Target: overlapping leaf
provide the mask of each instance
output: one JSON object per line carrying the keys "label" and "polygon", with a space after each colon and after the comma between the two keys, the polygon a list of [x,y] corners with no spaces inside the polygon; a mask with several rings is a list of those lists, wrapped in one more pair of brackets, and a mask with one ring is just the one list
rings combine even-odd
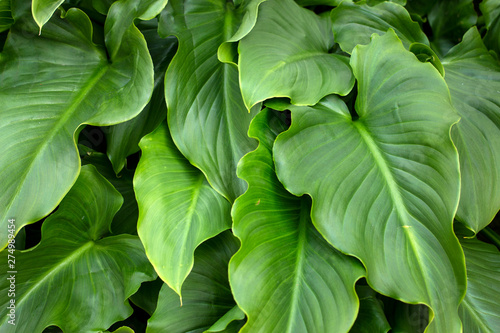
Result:
{"label": "overlapping leaf", "polygon": [[364,270],[356,259],[344,255],[332,248],[315,229],[310,219],[310,199],[306,196],[299,198],[292,195],[285,190],[275,174],[271,150],[274,139],[278,133],[284,129],[277,121],[272,121],[273,114],[265,108],[252,122],[249,135],[260,140],[259,148],[243,157],[238,169],[238,175],[247,181],[249,186],[247,192],[235,201],[232,212],[234,220],[233,232],[242,242],[240,249],[230,262],[230,281],[235,299],[240,307],[248,315],[248,321],[241,332],[347,332],[354,322],[359,305],[354,289],[355,282],[364,275]]}
{"label": "overlapping leaf", "polygon": [[147,255],[160,277],[176,292],[181,296],[181,286],[193,266],[193,254],[197,246],[205,240],[214,236],[231,226],[230,203],[210,187],[203,173],[191,165],[176,148],[164,123],[157,130],[141,139],[140,146],[143,154],[137,168],[134,180],[134,186],[139,206],[139,212],[138,233],[144,245]]}
{"label": "overlapping leaf", "polygon": [[328,17],[321,18],[311,11],[301,8],[292,0],[271,0],[262,4],[259,13],[259,17],[253,30],[241,41],[239,46],[240,60],[239,64],[241,89],[245,104],[249,108],[266,99],[273,97],[290,97],[293,104],[306,105],[312,105],[328,94],[335,93],[342,95],[348,94],[353,87],[354,79],[348,64],[348,57],[329,53],[333,45],[333,37]]}
{"label": "overlapping leaf", "polygon": [[485,20],[486,24],[488,30],[484,38],[484,41],[487,46],[495,51],[496,51],[497,55],[500,55],[500,0],[483,0],[480,4],[481,11],[484,15]]}
{"label": "overlapping leaf", "polygon": [[96,167],[99,173],[105,177],[120,193],[124,200],[123,204],[115,215],[111,224],[110,229],[113,234],[118,234],[125,233],[137,235],[138,208],[133,187],[133,171],[129,170],[125,170],[117,177],[109,160],[104,154],[83,148],[79,146],[82,157],[82,165],[91,164]]}
{"label": "overlapping leaf", "polygon": [[454,45],[460,41],[464,33],[477,22],[477,15],[474,8],[473,0],[456,0],[454,1],[437,1],[433,8],[429,11],[428,18],[429,23],[432,29],[432,40],[431,44],[438,54],[443,55]]}
{"label": "overlapping leaf", "polygon": [[500,309],[499,305],[500,299],[500,253],[495,246],[480,241],[476,239],[461,239],[460,242],[463,248],[465,254],[467,270],[467,292],[463,301],[460,306],[460,314],[465,332],[470,333],[492,333],[500,331]]}
{"label": "overlapping leaf", "polygon": [[465,269],[462,251],[451,227],[459,197],[459,179],[458,154],[450,138],[451,125],[459,120],[452,106],[448,90],[443,78],[430,64],[419,62],[414,55],[406,50],[392,30],[381,37],[375,35],[368,46],[356,46],[351,59],[351,66],[358,81],[358,93],[355,110],[359,119],[352,118],[345,104],[336,97],[328,97],[315,107],[292,107],[292,128],[278,137],[274,147],[274,155],[278,176],[288,190],[297,195],[310,194],[313,199],[312,221],[327,240],[342,251],[360,258],[367,268],[367,280],[375,290],[405,302],[426,304],[432,309],[434,316],[428,328],[428,332],[460,332],[461,326],[457,310],[465,291]]}
{"label": "overlapping leaf", "polygon": [[256,143],[246,135],[250,121],[257,111],[258,107],[249,114],[244,105],[239,87],[237,69],[233,64],[223,63],[218,60],[217,54],[219,46],[233,37],[241,23],[238,8],[234,7],[233,3],[222,0],[211,1],[197,0],[171,0],[162,15],[160,22],[160,34],[164,36],[174,34],[179,40],[179,48],[166,73],[165,86],[165,93],[168,109],[168,123],[174,142],[187,159],[205,173],[210,184],[231,202],[245,190],[245,183],[236,177],[236,165],[240,158],[255,147]]}
{"label": "overlapping leaf", "polygon": [[375,296],[377,296],[376,292],[368,286],[361,285],[356,287],[356,292],[360,301],[360,307],[358,315],[353,326],[349,332],[352,333],[387,333],[391,328],[387,320],[383,310],[383,303]]}
{"label": "overlapping leaf", "polygon": [[462,185],[460,202],[456,218],[476,232],[488,225],[500,208],[500,66],[484,46],[476,28],[472,28],[465,35],[462,42],[451,50],[443,60],[443,64],[446,72],[445,78],[450,90],[453,103],[462,119],[452,130],[452,137],[459,151]]}
{"label": "overlapping leaf", "polygon": [[[183,333],[187,332],[194,333],[201,333],[207,330],[223,316],[235,306],[229,285],[227,272],[229,260],[238,247],[238,243],[232,234],[228,231],[202,244],[195,252],[195,263],[192,271],[183,286],[183,301],[181,306],[178,295],[165,285],[161,289],[156,310],[148,322],[147,333]],[[238,332],[234,330],[225,332]]]}
{"label": "overlapping leaf", "polygon": [[343,2],[336,8],[332,11],[331,16],[335,40],[345,52],[351,53],[355,46],[359,44],[368,44],[370,40],[370,36],[374,33],[381,35],[386,32],[389,28],[393,29],[406,47],[408,48],[410,44],[417,42],[429,45],[429,41],[417,23],[412,21],[409,14],[404,7],[395,3],[383,2],[372,7],[367,5],[365,1],[361,1],[357,3],[348,0]]}
{"label": "overlapping leaf", "polygon": [[[2,270],[0,284],[0,331],[5,333],[14,332],[41,332],[46,326],[57,325],[65,332],[97,331],[106,329],[114,322],[125,319],[132,313],[132,309],[128,304],[127,298],[135,292],[143,281],[155,279],[155,273],[148,261],[143,248],[137,236],[123,235],[107,237],[111,221],[123,201],[119,193],[91,166],[84,166],[76,183],[61,203],[59,209],[45,221],[42,227],[42,241],[33,249],[15,253],[15,299],[16,325],[8,324],[8,291],[11,281],[6,279],[12,275]],[[3,250],[0,256],[6,264],[8,252]]]}
{"label": "overlapping leaf", "polygon": [[164,76],[168,65],[175,53],[177,48],[177,42],[175,37],[160,38],[157,33],[157,23],[149,21],[140,25],[141,31],[143,33],[148,44],[148,48],[153,60],[155,74],[154,89],[151,100],[138,116],[126,122],[109,127],[106,132],[107,148],[107,153],[116,173],[120,172],[126,164],[126,157],[140,150],[138,144],[142,137],[151,132],[158,126],[166,116],[166,105],[164,95]]}
{"label": "overlapping leaf", "polygon": [[29,2],[18,0],[14,14],[16,22],[11,28],[9,36],[0,58],[0,98],[2,105],[0,116],[0,182],[2,186],[0,197],[0,248],[4,247],[7,241],[5,224],[8,218],[16,218],[17,231],[23,226],[38,220],[52,211],[68,191],[78,176],[80,164],[74,140],[77,129],[81,124],[109,125],[128,120],[138,114],[148,101],[153,87],[153,69],[151,59],[143,36],[132,23],[133,18],[140,15],[144,18],[156,14],[141,7],[151,3],[142,2],[138,7],[133,0],[117,1],[111,9],[105,25],[107,51],[102,47],[92,43],[92,26],[88,17],[79,9],[70,9],[62,19],[56,16],[45,25],[42,36],[38,36],[38,30],[29,11]]}

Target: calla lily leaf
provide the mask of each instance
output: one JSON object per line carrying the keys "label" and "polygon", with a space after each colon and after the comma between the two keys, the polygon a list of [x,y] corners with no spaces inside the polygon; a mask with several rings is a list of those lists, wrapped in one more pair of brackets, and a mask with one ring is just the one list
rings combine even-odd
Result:
{"label": "calla lily leaf", "polygon": [[321,18],[312,11],[299,7],[293,0],[266,1],[261,5],[257,22],[254,28],[246,37],[241,40],[239,48],[240,58],[239,64],[241,89],[245,105],[249,108],[266,99],[274,97],[290,97],[293,104],[306,105],[313,105],[326,95],[334,93],[346,95],[351,91],[354,81],[347,57],[336,54],[328,53],[334,44],[330,21],[327,17]]}
{"label": "calla lily leaf", "polygon": [[[36,247],[25,251],[16,252],[16,273],[2,271],[0,285],[1,294],[0,299],[0,331],[5,333],[16,332],[40,332],[46,327],[53,325],[60,327],[64,332],[95,332],[109,328],[115,322],[123,320],[132,314],[132,309],[127,300],[139,287],[142,282],[155,279],[156,275],[145,254],[138,236],[127,235],[109,236],[109,227],[114,215],[119,209],[123,201],[119,193],[97,171],[93,166],[83,166],[78,180],[61,203],[57,211],[44,221],[42,228],[42,240]],[[10,299],[6,298],[14,275],[16,325],[8,324]],[[7,263],[8,251],[1,251],[0,256]]]}
{"label": "calla lily leaf", "polygon": [[382,294],[410,303],[428,304],[433,313],[427,332],[458,332],[461,328],[457,310],[465,292],[466,281],[463,253],[451,226],[458,203],[460,180],[457,152],[450,138],[451,126],[459,120],[451,103],[449,92],[444,79],[431,64],[418,61],[414,54],[406,50],[394,32],[390,30],[382,36],[374,35],[369,45],[356,47],[351,58],[351,66],[358,81],[358,93],[355,104],[355,118],[351,114],[344,102],[332,95],[313,107],[292,106],[292,128],[278,136],[274,148],[274,156],[278,176],[288,190],[295,195],[311,194],[313,201],[312,220],[319,231],[329,242],[343,252],[358,257],[366,266],[368,284]]}
{"label": "calla lily leaf", "polygon": [[[5,222],[11,218],[15,218],[17,232],[25,225],[40,220],[55,208],[76,180],[80,167],[80,160],[76,148],[75,139],[84,124],[103,126],[126,121],[137,115],[148,102],[153,86],[153,68],[151,59],[143,36],[133,24],[133,19],[138,16],[145,18],[159,10],[161,2],[142,1],[139,7],[131,0],[123,0],[114,3],[106,20],[106,49],[92,42],[92,24],[86,14],[77,9],[69,9],[63,18],[55,16],[44,26],[44,34],[38,37],[38,30],[29,12],[29,2],[17,1],[13,15],[15,21],[0,57],[0,98],[2,105],[0,116],[0,182],[2,186],[0,197],[0,248],[6,247],[7,239]],[[142,7],[149,5],[148,10]]]}
{"label": "calla lily leaf", "polygon": [[202,333],[207,330],[229,311],[234,308],[235,304],[228,282],[228,262],[238,247],[238,242],[231,232],[227,231],[203,243],[196,249],[193,270],[182,287],[183,298],[181,305],[178,295],[165,284],[161,289],[156,310],[148,322],[147,333],[156,333],[160,332],[171,333]]}
{"label": "calla lily leaf", "polygon": [[500,208],[500,66],[485,47],[476,28],[472,28],[463,36],[463,41],[451,50],[442,61],[446,72],[445,78],[450,90],[453,104],[461,117],[461,121],[452,129],[452,138],[457,147],[460,158],[461,180],[461,196],[456,218],[474,232],[478,232],[490,223]]}
{"label": "calla lily leaf", "polygon": [[140,146],[143,154],[137,168],[134,180],[134,186],[139,206],[139,212],[138,233],[144,245],[148,257],[161,278],[177,293],[181,296],[181,287],[193,266],[193,257],[196,247],[204,241],[231,227],[230,203],[210,186],[202,172],[190,164],[182,154],[178,151],[171,138],[165,122],[157,130],[141,139]]}
{"label": "calla lily leaf", "polygon": [[271,149],[275,136],[285,128],[279,122],[271,121],[273,114],[265,108],[252,122],[249,135],[259,139],[260,143],[258,149],[242,157],[237,174],[248,182],[249,187],[245,194],[236,200],[232,212],[234,221],[233,230],[235,234],[241,241],[241,248],[230,261],[230,281],[235,299],[239,306],[248,315],[248,321],[240,332],[267,332],[271,331],[288,332],[347,332],[354,322],[359,305],[354,289],[355,282],[364,275],[364,269],[356,259],[340,253],[328,244],[313,226],[310,217],[310,198],[305,196],[299,199],[286,191],[276,177]]}

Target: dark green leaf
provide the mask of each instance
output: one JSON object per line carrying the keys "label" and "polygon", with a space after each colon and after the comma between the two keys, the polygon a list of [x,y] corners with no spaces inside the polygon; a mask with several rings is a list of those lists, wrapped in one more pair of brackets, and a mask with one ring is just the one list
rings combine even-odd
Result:
{"label": "dark green leaf", "polygon": [[203,243],[196,249],[193,270],[182,287],[182,304],[180,303],[178,295],[165,284],[160,292],[157,309],[148,322],[147,333],[201,333],[208,329],[223,316],[235,306],[228,280],[228,262],[238,247],[238,242],[231,233],[227,231],[216,237]]}
{"label": "dark green leaf", "polygon": [[[3,271],[0,276],[0,329],[1,333],[16,332],[40,332],[47,326],[56,325],[66,332],[97,331],[106,329],[115,322],[127,318],[133,312],[127,300],[139,287],[143,281],[152,280],[156,277],[153,268],[148,261],[138,237],[129,235],[108,236],[111,221],[123,201],[119,193],[91,166],[83,166],[78,180],[61,203],[59,209],[45,221],[42,227],[42,242],[32,249],[16,253],[15,296],[16,326],[8,324],[7,307],[9,303],[8,292],[11,274]],[[7,253],[6,249],[0,255],[3,262],[7,262]]]}

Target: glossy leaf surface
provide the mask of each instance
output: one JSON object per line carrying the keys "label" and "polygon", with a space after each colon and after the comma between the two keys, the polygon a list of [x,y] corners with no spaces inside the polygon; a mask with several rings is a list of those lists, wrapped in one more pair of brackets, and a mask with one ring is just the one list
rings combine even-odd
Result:
{"label": "glossy leaf surface", "polygon": [[412,21],[409,14],[404,7],[394,3],[387,2],[383,2],[372,7],[367,5],[364,0],[357,3],[347,0],[342,3],[332,11],[331,16],[335,40],[345,52],[351,53],[355,46],[359,44],[368,44],[373,33],[381,35],[385,33],[389,29],[393,29],[401,40],[407,49],[411,43],[417,42],[429,45],[427,37],[422,31],[418,23]]}
{"label": "glossy leaf surface", "polygon": [[240,24],[235,15],[236,9],[232,3],[221,0],[212,1],[196,0],[183,1],[171,0],[162,15],[160,22],[160,34],[164,36],[174,34],[179,40],[179,48],[166,73],[165,93],[168,109],[168,122],[174,142],[182,153],[191,163],[201,169],[212,186],[231,202],[245,190],[245,183],[236,177],[236,165],[240,158],[255,147],[255,141],[247,137],[246,133],[251,120],[258,110],[249,113],[243,103],[239,86],[237,69],[233,64],[223,63],[218,60],[217,54],[219,46],[230,39],[237,30]]}
{"label": "glossy leaf surface", "polygon": [[257,22],[253,30],[241,41],[239,46],[240,60],[239,64],[241,88],[244,101],[248,109],[260,102],[272,97],[290,97],[293,104],[310,105],[315,104],[323,97],[329,94],[336,93],[342,95],[348,94],[353,87],[354,79],[348,64],[348,58],[340,55],[328,53],[333,45],[333,37],[328,17],[321,18],[309,10],[300,7],[291,0],[270,0],[261,5]]}
{"label": "glossy leaf surface", "polygon": [[[135,17],[142,8],[129,8],[135,4],[130,0],[115,2],[116,10],[111,10],[106,22],[106,42],[109,59],[104,48],[92,43],[92,26],[88,16],[78,9],[70,9],[63,20],[56,16],[44,26],[44,33],[40,37],[26,2],[16,1],[15,23],[12,27],[0,58],[0,98],[2,102],[2,111],[0,115],[0,151],[3,157],[0,161],[0,181],[3,187],[0,197],[0,217],[2,227],[0,231],[0,249],[6,245],[5,220],[15,217],[18,230],[23,226],[41,219],[54,209],[77,179],[80,163],[74,140],[81,124],[109,125],[127,120],[137,115],[146,104],[151,94],[153,83],[153,68],[144,38],[128,18],[122,15],[122,11],[128,11],[129,16]],[[123,30],[113,28],[117,23]]]}
{"label": "glossy leaf surface", "polygon": [[[7,305],[10,300],[7,297],[10,283],[7,279],[12,273],[2,271],[0,284],[2,309],[0,311],[0,331],[7,333],[12,332],[40,332],[47,326],[56,325],[66,332],[105,330],[114,322],[127,318],[133,312],[127,300],[139,287],[143,281],[152,280],[157,276],[148,261],[141,243],[137,236],[126,235],[108,236],[110,224],[114,215],[118,211],[123,200],[118,192],[91,166],[84,166],[77,181],[56,212],[45,221],[42,228],[42,242],[32,249],[16,253],[15,293],[16,325],[8,324]],[[0,257],[7,263],[7,251],[2,251]]]}
{"label": "glossy leaf surface", "polygon": [[230,263],[230,280],[235,299],[240,307],[248,316],[248,321],[241,332],[266,332],[270,331],[289,332],[346,332],[353,324],[359,304],[354,289],[355,282],[364,275],[364,270],[356,259],[344,255],[332,248],[315,229],[310,219],[310,199],[306,196],[299,198],[292,195],[285,190],[275,175],[271,149],[274,139],[278,133],[284,129],[277,121],[272,122],[273,113],[265,109],[252,121],[249,135],[259,139],[260,145],[256,150],[246,155],[239,164],[238,175],[249,183],[248,191],[235,201],[232,213],[234,221],[233,230],[242,243],[241,247]]}
{"label": "glossy leaf surface", "polygon": [[471,230],[478,232],[489,224],[500,208],[500,66],[485,47],[477,30],[473,28],[465,34],[462,42],[452,49],[442,61],[446,72],[445,78],[450,90],[453,104],[461,117],[460,121],[452,130],[452,138],[459,152],[462,184],[460,202],[456,219],[468,226]]}
{"label": "glossy leaf surface", "polygon": [[406,50],[394,32],[390,31],[381,37],[375,35],[368,46],[356,46],[351,59],[351,66],[358,81],[358,94],[355,105],[358,119],[353,118],[344,103],[336,97],[329,97],[313,108],[292,107],[292,127],[279,136],[274,147],[274,155],[278,176],[288,190],[297,195],[310,194],[313,199],[312,219],[315,225],[327,240],[342,251],[360,258],[367,269],[367,281],[378,292],[406,302],[427,304],[435,313],[428,332],[459,332],[461,327],[457,309],[465,291],[465,267],[461,249],[452,229],[452,223],[459,199],[459,179],[458,154],[450,138],[450,127],[459,120],[450,102],[449,93],[443,78],[431,64],[419,62],[413,54]]}
{"label": "glossy leaf surface", "polygon": [[463,248],[465,254],[467,269],[467,280],[468,280],[466,296],[460,306],[460,316],[463,322],[464,332],[477,333],[492,333],[500,330],[500,308],[497,306],[500,299],[500,281],[498,277],[500,276],[500,252],[495,246],[480,241],[476,239],[468,239],[462,238],[460,242]]}
{"label": "glossy leaf surface", "polygon": [[176,292],[181,296],[181,285],[193,267],[193,254],[196,247],[205,240],[218,234],[231,226],[230,205],[221,195],[211,188],[202,172],[192,166],[176,148],[170,136],[166,124],[162,124],[157,130],[142,139],[140,145],[143,154],[139,163],[134,179],[134,186],[139,206],[139,212],[138,233],[144,245],[147,255],[161,278]]}

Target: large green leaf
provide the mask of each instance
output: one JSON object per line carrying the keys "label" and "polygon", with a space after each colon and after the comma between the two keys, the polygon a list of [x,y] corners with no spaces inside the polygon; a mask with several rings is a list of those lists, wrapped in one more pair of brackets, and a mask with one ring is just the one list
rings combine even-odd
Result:
{"label": "large green leaf", "polygon": [[460,41],[464,33],[477,22],[477,15],[474,8],[473,0],[456,0],[452,1],[448,0],[442,0],[437,2],[428,14],[428,20],[432,29],[432,44],[434,48],[440,55],[444,55],[451,47]]}
{"label": "large green leaf", "polygon": [[195,251],[195,262],[193,270],[182,287],[183,295],[182,307],[177,296],[166,284],[161,289],[156,310],[148,322],[147,333],[201,333],[208,329],[223,316],[235,306],[229,285],[227,272],[229,260],[238,247],[238,242],[231,233],[228,231],[204,243]]}
{"label": "large green leaf", "polygon": [[487,32],[484,38],[485,44],[491,49],[495,50],[498,56],[500,53],[500,0],[483,0],[480,5],[481,12],[483,13],[488,31]]}
{"label": "large green leaf", "polygon": [[144,245],[147,255],[160,277],[176,292],[181,296],[181,286],[193,266],[193,254],[197,246],[205,240],[218,234],[231,226],[230,203],[210,187],[203,173],[191,165],[177,149],[172,141],[165,122],[156,130],[142,139],[140,145],[143,154],[137,168],[134,180],[134,186],[139,206],[139,212],[138,233]]}
{"label": "large green leaf", "polygon": [[381,35],[386,32],[389,28],[393,29],[406,47],[415,42],[429,45],[429,41],[417,23],[412,21],[409,14],[403,6],[394,3],[384,2],[376,5],[372,7],[367,5],[365,1],[361,1],[357,3],[348,0],[343,2],[336,8],[332,11],[331,16],[335,40],[345,52],[351,53],[355,46],[359,44],[368,44],[370,41],[370,36],[374,33]]}
{"label": "large green leaf", "polygon": [[358,94],[355,106],[357,117],[352,117],[344,103],[338,97],[329,97],[314,107],[292,107],[292,128],[278,137],[274,149],[278,176],[288,190],[297,195],[310,194],[313,199],[312,221],[328,241],[343,252],[360,258],[367,269],[367,281],[378,292],[406,302],[427,304],[433,311],[434,317],[428,328],[428,332],[459,332],[461,327],[457,309],[465,291],[466,280],[463,253],[451,227],[458,203],[460,184],[457,152],[450,138],[450,127],[459,120],[451,104],[448,88],[443,78],[431,64],[419,62],[413,54],[406,50],[392,30],[381,37],[375,34],[369,46],[356,46],[351,59],[351,66],[358,81]]}
{"label": "large green leaf", "polygon": [[16,22],[11,28],[6,44],[0,56],[0,98],[2,105],[0,116],[0,182],[2,186],[0,197],[0,249],[7,243],[5,224],[8,218],[15,218],[17,229],[42,218],[52,211],[68,191],[78,176],[80,162],[74,139],[82,124],[109,125],[125,121],[137,115],[147,103],[153,87],[153,67],[144,38],[129,18],[141,14],[148,2],[142,2],[139,7],[133,0],[123,0],[113,4],[105,25],[107,51],[102,47],[92,43],[92,26],[88,17],[79,9],[70,9],[63,19],[55,16],[45,26],[43,35],[38,37],[38,30],[29,12],[29,2],[17,0],[14,13]]}
{"label": "large green leaf", "polygon": [[159,125],[166,116],[166,106],[164,94],[164,78],[166,70],[177,49],[177,41],[175,37],[159,38],[157,31],[157,23],[153,21],[148,21],[140,25],[141,31],[143,33],[148,44],[148,48],[153,60],[155,74],[154,89],[151,100],[138,116],[126,122],[115,125],[108,128],[106,133],[107,149],[107,153],[116,173],[120,172],[126,164],[126,157],[140,150],[138,144],[142,137],[151,132]]}
{"label": "large green leaf", "polygon": [[354,322],[359,305],[354,289],[355,282],[364,275],[364,269],[356,259],[343,255],[328,244],[315,229],[310,218],[310,198],[306,196],[299,198],[287,192],[277,178],[275,174],[271,150],[274,139],[284,128],[276,126],[271,128],[273,114],[265,108],[252,122],[249,135],[258,139],[261,143],[257,149],[243,157],[238,168],[238,175],[248,182],[249,187],[245,194],[236,200],[232,211],[234,222],[233,231],[241,241],[241,248],[230,261],[230,281],[235,299],[239,306],[248,315],[248,321],[241,332],[347,332]]}
{"label": "large green leaf", "polygon": [[451,50],[442,61],[446,72],[445,78],[450,90],[453,103],[462,119],[452,130],[452,137],[459,151],[462,183],[460,202],[456,218],[476,233],[490,223],[500,208],[500,66],[485,47],[476,28],[471,28],[465,35],[462,42]]}
{"label": "large green leaf", "polygon": [[0,0],[0,32],[2,32],[10,28],[10,27],[14,22],[11,11],[11,0]]}
{"label": "large green leaf", "polygon": [[[119,193],[91,166],[84,166],[76,183],[61,203],[59,209],[45,221],[42,227],[42,242],[33,249],[15,252],[15,269],[17,273],[1,272],[0,277],[0,331],[4,333],[13,332],[41,332],[46,326],[57,325],[65,332],[84,332],[105,330],[113,323],[126,318],[132,313],[132,309],[128,304],[127,298],[135,292],[143,281],[155,279],[155,273],[148,261],[138,236],[124,235],[107,237],[111,220],[120,207],[123,201]],[[16,326],[8,324],[7,307],[9,303],[8,292],[11,274],[15,275],[15,304]],[[4,250],[0,256],[6,264],[8,251]]]}
{"label": "large green leaf", "polygon": [[237,68],[232,64],[219,62],[217,55],[218,47],[233,36],[241,22],[236,15],[237,10],[232,3],[224,0],[207,1],[201,0],[171,0],[162,14],[160,21],[160,34],[164,36],[175,34],[179,40],[179,48],[167,71],[165,81],[165,94],[168,107],[168,124],[175,144],[191,163],[201,169],[213,187],[231,202],[243,192],[246,187],[244,182],[236,177],[236,165],[240,158],[255,147],[255,141],[246,135],[250,121],[259,108],[249,113],[243,103],[239,86]]}
{"label": "large green leaf", "polygon": [[239,64],[241,89],[244,102],[249,109],[260,102],[272,97],[290,97],[293,104],[306,105],[312,105],[328,94],[335,93],[342,95],[348,94],[353,87],[354,79],[348,64],[348,58],[340,55],[328,53],[334,44],[330,23],[328,17],[321,18],[312,12],[299,6],[292,0],[270,0],[261,5],[258,19],[254,28],[246,37],[241,40],[239,48],[240,58]]}
{"label": "large green leaf", "polygon": [[468,239],[462,238],[460,242],[463,248],[465,254],[467,270],[467,292],[463,301],[460,306],[460,314],[464,328],[464,332],[471,333],[494,333],[500,331],[500,252],[495,246],[480,241],[476,239]]}

